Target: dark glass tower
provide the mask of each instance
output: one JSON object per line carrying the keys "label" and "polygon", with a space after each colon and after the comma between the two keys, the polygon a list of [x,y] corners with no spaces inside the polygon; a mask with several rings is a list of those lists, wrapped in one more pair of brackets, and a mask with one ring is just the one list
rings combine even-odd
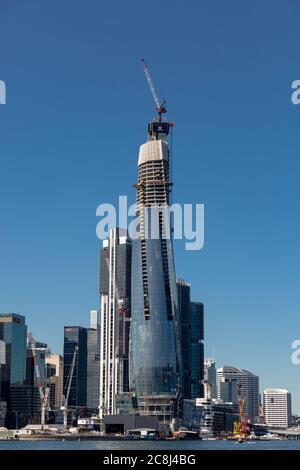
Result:
{"label": "dark glass tower", "polygon": [[68,407],[78,408],[79,407],[86,407],[87,403],[87,332],[85,328],[77,326],[65,326],[64,331],[64,383],[63,388],[65,393],[74,353],[75,349],[78,347],[77,354],[70,391],[68,403]]}
{"label": "dark glass tower", "polygon": [[204,307],[202,303],[196,302],[191,302],[191,397],[192,399],[204,397],[204,387],[203,383],[204,377],[204,346],[203,342],[204,336]]}
{"label": "dark glass tower", "polygon": [[30,419],[31,422],[40,422],[41,406],[41,401],[38,387],[36,374],[33,353],[32,348],[36,349],[35,350],[36,358],[39,366],[40,374],[40,379],[43,387],[45,385],[46,375],[46,365],[45,361],[46,355],[49,351],[48,347],[46,343],[36,342],[34,344],[29,340],[27,349],[26,368],[26,384],[29,388],[29,394],[30,398],[28,406]]}
{"label": "dark glass tower", "polygon": [[100,372],[100,356],[99,333],[99,327],[97,328],[88,328],[87,331],[87,407],[91,410],[96,410],[98,413],[99,401]]}
{"label": "dark glass tower", "polygon": [[154,414],[164,421],[169,421],[176,413],[176,403],[180,389],[181,365],[178,304],[175,271],[173,259],[172,240],[168,237],[170,226],[166,211],[169,207],[170,179],[170,158],[168,144],[169,122],[153,121],[148,126],[148,141],[139,148],[138,173],[136,208],[140,230],[139,237],[132,242],[131,324],[130,357],[130,388],[137,396],[139,408],[143,414]]}
{"label": "dark glass tower", "polygon": [[0,338],[4,343],[3,353],[5,357],[5,365],[2,366],[2,379],[8,386],[17,385],[21,385],[25,383],[26,375],[26,358],[27,336],[27,327],[25,323],[25,317],[21,315],[13,313],[9,313],[7,314],[0,314]]}
{"label": "dark glass tower", "polygon": [[180,316],[181,334],[181,348],[183,369],[182,386],[182,399],[191,399],[191,312],[190,289],[190,284],[181,279],[177,281],[177,287],[179,307]]}
{"label": "dark glass tower", "polygon": [[[7,413],[6,422],[9,427],[15,426],[15,415],[26,415],[27,409],[27,391],[25,382],[26,380],[26,358],[27,336],[27,327],[25,323],[25,317],[21,315],[13,313],[0,314],[0,331],[1,351],[0,378],[0,400],[4,400],[7,404]],[[21,396],[22,401],[16,401],[14,396]],[[25,425],[27,421],[23,420],[21,424]]]}

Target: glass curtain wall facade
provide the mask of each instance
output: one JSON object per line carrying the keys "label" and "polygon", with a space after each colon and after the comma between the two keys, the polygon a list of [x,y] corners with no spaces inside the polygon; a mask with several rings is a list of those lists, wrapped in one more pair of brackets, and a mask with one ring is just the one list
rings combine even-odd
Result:
{"label": "glass curtain wall facade", "polygon": [[203,344],[204,336],[204,307],[202,303],[196,302],[191,302],[191,397],[192,399],[204,397],[204,387],[203,383],[204,377],[204,342]]}
{"label": "glass curtain wall facade", "polygon": [[[7,404],[7,422],[9,427],[13,426],[15,422],[15,414],[18,413],[26,416],[27,412],[27,402],[25,398],[20,404],[15,402],[13,391],[22,396],[26,396],[26,359],[27,337],[27,327],[25,323],[25,317],[14,313],[0,314],[0,339],[2,347],[0,375],[0,391],[1,393],[0,400],[4,400]],[[25,418],[23,423],[27,424]]]}
{"label": "glass curtain wall facade", "polygon": [[3,356],[5,353],[5,368],[3,365],[3,374],[10,385],[21,385],[25,383],[26,375],[26,358],[27,336],[27,327],[25,324],[25,317],[18,314],[11,313],[7,314],[0,314],[0,340],[2,340],[4,344],[3,349],[4,349]]}
{"label": "glass curtain wall facade", "polygon": [[132,269],[131,310],[132,314],[130,344],[130,390],[136,394],[140,411],[144,414],[154,414],[164,421],[168,421],[176,415],[176,404],[181,383],[180,329],[176,281],[171,238],[167,236],[171,227],[166,212],[169,206],[170,180],[170,167],[168,141],[169,122],[152,121],[148,126],[148,141],[140,147],[138,166],[138,181],[135,186],[137,190],[136,210],[139,221],[140,234],[138,239],[132,241]]}
{"label": "glass curtain wall facade", "polygon": [[68,407],[78,408],[81,407],[86,407],[87,403],[87,332],[85,328],[77,326],[66,326],[64,329],[64,365],[63,370],[64,376],[63,389],[65,394],[71,368],[73,356],[76,348],[78,348],[76,358],[74,370],[69,394]]}
{"label": "glass curtain wall facade", "polygon": [[190,284],[181,279],[177,281],[177,287],[179,306],[180,317],[181,331],[181,342],[182,362],[183,366],[182,389],[182,399],[191,399],[191,313],[190,290]]}
{"label": "glass curtain wall facade", "polygon": [[37,342],[33,345],[29,340],[27,349],[26,370],[26,385],[31,388],[30,397],[30,401],[29,405],[30,413],[30,422],[34,423],[36,422],[40,422],[41,406],[41,401],[38,386],[33,354],[32,347],[34,347],[37,361],[39,367],[40,373],[40,378],[42,386],[46,385],[45,384],[46,378],[46,364],[45,359],[48,352],[49,354],[49,349],[46,343]]}
{"label": "glass curtain wall facade", "polygon": [[98,412],[99,402],[100,373],[100,354],[99,337],[99,333],[98,329],[88,328],[87,331],[87,406],[90,410],[94,410]]}

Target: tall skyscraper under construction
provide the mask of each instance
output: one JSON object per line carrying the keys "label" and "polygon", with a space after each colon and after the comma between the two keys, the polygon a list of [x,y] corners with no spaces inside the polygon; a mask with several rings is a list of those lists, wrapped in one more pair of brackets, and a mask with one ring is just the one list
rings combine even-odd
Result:
{"label": "tall skyscraper under construction", "polygon": [[[131,300],[130,369],[130,388],[136,395],[141,413],[158,416],[162,421],[169,421],[175,416],[181,379],[180,329],[178,304],[170,225],[168,214],[170,195],[170,154],[168,144],[170,125],[161,115],[166,112],[164,105],[159,105],[157,100],[158,117],[148,124],[148,140],[140,147],[138,163],[138,174],[136,202],[136,211],[139,221],[139,237],[132,241],[132,277]],[[155,91],[146,65],[144,64],[146,76],[155,98]]]}

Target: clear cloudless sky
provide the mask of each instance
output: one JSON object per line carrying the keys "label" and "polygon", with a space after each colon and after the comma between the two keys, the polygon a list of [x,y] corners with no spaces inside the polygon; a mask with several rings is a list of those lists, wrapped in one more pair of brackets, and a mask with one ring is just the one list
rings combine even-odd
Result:
{"label": "clear cloudless sky", "polygon": [[183,242],[175,242],[176,275],[191,282],[193,299],[205,303],[205,355],[215,357],[218,366],[229,364],[249,369],[260,376],[261,387],[287,387],[293,394],[294,411],[300,413],[300,367],[291,364],[291,342],[300,337],[299,242],[300,234],[299,211],[299,145],[300,107],[291,103],[291,82],[299,78],[300,5],[298,0],[177,0],[158,2],[139,0],[51,0],[0,0],[0,79],[7,83],[7,104],[0,107],[0,312],[18,312],[26,316],[28,326],[36,338],[49,344],[54,351],[62,351],[64,324],[88,325],[90,309],[98,307],[99,241],[96,236],[96,207],[103,202],[116,203],[119,195],[127,194],[134,203],[138,148],[146,140],[146,125],[154,113],[154,107],[139,59],[145,56],[161,96],[167,98],[170,117],[174,122],[173,202],[205,204],[205,248],[199,252],[185,251]]}

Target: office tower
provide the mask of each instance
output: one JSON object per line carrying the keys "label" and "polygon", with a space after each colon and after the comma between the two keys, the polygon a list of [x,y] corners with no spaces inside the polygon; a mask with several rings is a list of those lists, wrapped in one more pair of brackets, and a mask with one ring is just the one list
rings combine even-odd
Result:
{"label": "office tower", "polygon": [[245,398],[244,411],[247,417],[253,422],[257,421],[259,418],[259,377],[249,371],[244,369],[240,369],[230,366],[225,366],[217,370],[217,378],[218,398],[223,400],[225,403],[229,401],[235,403],[237,402],[239,393],[241,398]]}
{"label": "office tower", "polygon": [[25,317],[14,313],[0,314],[0,341],[2,341],[2,360],[0,376],[1,380],[1,384],[0,388],[1,392],[1,399],[7,403],[7,426],[13,426],[15,422],[15,413],[24,413],[24,409],[16,404],[14,400],[15,393],[12,392],[17,389],[16,393],[22,395],[24,391],[26,376],[26,354],[27,332],[27,327],[25,323]]}
{"label": "office tower", "polygon": [[100,356],[99,333],[99,327],[96,328],[98,329],[90,328],[87,329],[87,407],[91,410],[93,410],[98,413],[99,409],[99,398],[100,376]]}
{"label": "office tower", "polygon": [[129,392],[129,340],[131,309],[131,242],[125,229],[114,228],[110,231],[109,238],[103,241],[103,246],[100,256],[100,300],[101,304],[100,331],[100,416],[116,413],[116,395]]}
{"label": "office tower", "polygon": [[217,398],[217,384],[216,371],[216,367],[214,359],[209,359],[209,358],[204,360],[204,382],[205,398],[208,399],[210,398],[213,399]]}
{"label": "office tower", "polygon": [[221,377],[219,381],[218,386],[218,395],[223,402],[230,402],[236,404],[238,404],[239,400],[239,395],[238,380],[225,377]]}
{"label": "office tower", "polygon": [[46,357],[50,352],[47,344],[42,342],[37,341],[31,342],[31,340],[28,340],[26,362],[26,383],[32,383],[37,387],[37,380],[34,361],[33,356],[33,349],[35,354],[40,374],[40,380],[43,387],[46,380]]}
{"label": "office tower", "polygon": [[2,365],[4,366],[6,362],[5,353],[5,345],[4,341],[0,340],[0,427],[4,427],[5,425],[6,416],[7,412],[7,402],[4,400],[2,400],[2,396],[1,387],[2,378],[1,371]]}
{"label": "office tower", "polygon": [[204,388],[203,384],[204,374],[204,346],[203,342],[204,338],[204,307],[202,303],[196,302],[191,302],[190,308],[190,312],[191,324],[190,332],[191,340],[190,338],[191,350],[190,354],[191,356],[191,397],[192,399],[204,397]]}
{"label": "office tower", "polygon": [[292,415],[291,394],[285,389],[264,389],[264,411],[265,421],[266,425],[274,427],[283,428],[289,428],[292,424]]}
{"label": "office tower", "polygon": [[169,123],[161,120],[161,115],[158,120],[153,120],[148,126],[148,141],[140,147],[138,163],[138,174],[136,204],[136,213],[139,223],[139,237],[132,241],[131,337],[130,342],[130,388],[137,396],[139,407],[142,414],[156,414],[161,420],[168,421],[176,415],[176,406],[182,374],[182,359],[180,351],[180,324],[172,243],[170,236],[170,226],[167,214],[170,195],[170,156],[168,144]]}
{"label": "office tower", "polygon": [[0,399],[0,427],[5,427],[6,418],[7,412],[7,405],[6,401],[3,400],[2,402]]}
{"label": "office tower", "polygon": [[1,376],[2,378],[1,371],[2,364],[4,367],[6,363],[5,350],[5,345],[4,341],[0,340],[0,401],[2,396],[1,389],[1,383],[2,381]]}
{"label": "office tower", "polygon": [[99,411],[99,401],[100,379],[100,310],[90,310],[90,328],[87,329],[87,407],[91,410],[93,410],[98,413]]}
{"label": "office tower", "polygon": [[181,338],[182,370],[182,399],[191,399],[191,313],[190,290],[190,284],[180,278],[176,283],[177,287],[178,298],[179,314],[180,318]]}
{"label": "office tower", "polygon": [[182,365],[183,369],[182,380],[182,399],[189,399],[200,398],[204,396],[203,377],[204,379],[204,346],[203,342],[204,338],[204,307],[202,303],[195,302],[191,302],[190,297],[190,284],[180,278],[177,282],[178,303],[179,307],[180,321]]}
{"label": "office tower", "polygon": [[60,409],[62,405],[63,385],[63,362],[64,364],[63,356],[59,354],[50,354],[45,357],[46,366],[46,370],[47,384],[50,388],[50,406],[52,410],[56,409]]}
{"label": "office tower", "polygon": [[4,365],[6,361],[5,358],[5,344],[3,340],[0,340],[0,365]]}
{"label": "office tower", "polygon": [[98,310],[91,310],[90,313],[90,328],[93,329],[98,329],[100,325],[100,311]]}
{"label": "office tower", "polygon": [[65,395],[70,371],[71,373],[72,359],[76,353],[76,358],[71,385],[68,403],[68,407],[72,407],[76,409],[82,407],[86,407],[87,403],[87,332],[85,328],[78,326],[64,326],[64,354],[63,377],[64,377],[63,384],[63,390]]}
{"label": "office tower", "polygon": [[0,314],[0,340],[3,341],[2,348],[2,357],[5,353],[5,364],[1,366],[2,376],[2,385],[7,386],[24,384],[26,377],[26,355],[27,333],[27,327],[25,324],[25,317],[21,315],[13,313],[9,313],[7,314]]}

